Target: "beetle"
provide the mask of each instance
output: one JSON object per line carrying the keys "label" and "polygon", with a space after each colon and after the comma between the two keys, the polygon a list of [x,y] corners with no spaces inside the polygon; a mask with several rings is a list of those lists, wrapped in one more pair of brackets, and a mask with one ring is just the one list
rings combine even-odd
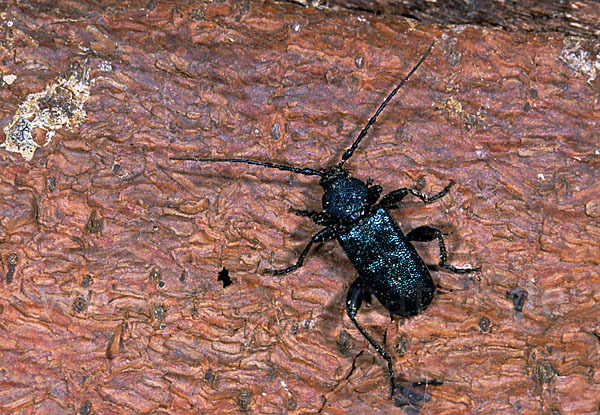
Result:
{"label": "beetle", "polygon": [[250,159],[236,158],[170,157],[172,161],[242,163],[276,169],[304,175],[320,177],[319,185],[323,188],[322,211],[291,209],[296,214],[310,219],[316,224],[325,227],[314,235],[302,251],[295,264],[283,269],[263,270],[271,275],[283,275],[299,269],[313,246],[336,238],[359,275],[350,286],[346,299],[346,312],[355,326],[382,358],[386,360],[390,378],[391,396],[395,395],[396,387],[395,375],[391,357],[359,323],[356,316],[364,299],[369,299],[372,293],[390,313],[391,318],[395,315],[405,317],[417,315],[427,308],[433,298],[436,289],[428,268],[411,242],[438,241],[440,258],[438,266],[451,272],[462,274],[479,271],[480,267],[474,268],[468,267],[460,268],[447,264],[447,253],[442,234],[438,229],[428,226],[418,227],[405,235],[398,224],[390,215],[389,211],[399,208],[399,203],[409,194],[417,197],[427,205],[445,196],[454,184],[453,180],[443,189],[431,197],[414,188],[401,188],[387,194],[380,199],[383,188],[352,176],[343,165],[350,159],[370,128],[388,103],[426,59],[433,47],[433,42],[419,61],[386,98],[351,145],[343,154],[339,163],[323,171],[310,168],[297,167]]}

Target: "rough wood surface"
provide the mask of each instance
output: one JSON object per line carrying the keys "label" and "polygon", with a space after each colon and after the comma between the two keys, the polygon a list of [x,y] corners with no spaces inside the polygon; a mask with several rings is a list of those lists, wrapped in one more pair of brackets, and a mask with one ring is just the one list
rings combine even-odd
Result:
{"label": "rough wood surface", "polygon": [[[63,129],[29,161],[0,148],[0,266],[0,412],[25,414],[190,413],[299,413],[358,414],[373,413],[476,414],[596,414],[600,404],[600,286],[599,81],[591,76],[597,62],[579,54],[595,45],[575,42],[559,34],[520,34],[470,26],[449,28],[356,12],[332,13],[285,3],[223,1],[184,3],[143,2],[109,7],[65,1],[29,3],[8,2],[0,14],[0,122],[6,127],[29,94],[40,92],[79,62],[90,69],[90,96],[84,108],[88,116],[71,130]],[[446,231],[451,264],[483,266],[480,275],[464,276],[435,272],[434,279],[446,288],[423,315],[393,323],[378,303],[362,310],[358,318],[378,340],[384,337],[402,381],[439,378],[444,384],[426,387],[431,399],[418,408],[396,407],[390,398],[385,365],[343,314],[343,298],[355,272],[336,243],[328,243],[313,252],[302,269],[282,278],[261,274],[263,269],[291,264],[317,227],[289,212],[289,207],[319,209],[321,191],[315,179],[244,166],[210,166],[168,161],[170,155],[245,156],[322,169],[337,160],[382,100],[435,39],[431,56],[386,110],[347,166],[360,178],[371,178],[387,191],[416,184],[425,192],[434,193],[453,179],[458,183],[447,197],[427,207],[411,199],[394,215],[406,230],[429,223]],[[428,262],[436,261],[436,246],[418,246]],[[225,288],[217,275],[226,266],[233,284]]]}
{"label": "rough wood surface", "polygon": [[562,0],[526,0],[516,1],[494,0],[446,0],[442,1],[432,0],[288,0],[300,4],[323,9],[344,10],[358,10],[372,13],[410,17],[420,21],[447,25],[452,24],[473,24],[501,28],[512,31],[528,31],[546,33],[553,31],[571,35],[597,39],[600,34],[600,2],[593,0],[566,1]]}

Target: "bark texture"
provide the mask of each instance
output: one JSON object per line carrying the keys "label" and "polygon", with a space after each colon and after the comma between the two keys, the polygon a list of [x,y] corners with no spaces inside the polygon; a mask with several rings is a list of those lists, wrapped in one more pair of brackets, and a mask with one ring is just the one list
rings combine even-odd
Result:
{"label": "bark texture", "polygon": [[[599,84],[593,42],[571,40],[558,33],[528,34],[468,26],[445,27],[358,12],[327,12],[286,3],[223,1],[179,3],[150,2],[105,4],[43,1],[6,3],[0,18],[0,122],[6,127],[29,94],[38,93],[78,64],[89,69],[89,98],[83,106],[87,116],[71,129],[63,128],[29,160],[0,148],[0,331],[0,412],[21,414],[188,413],[292,413],[363,414],[367,413],[522,414],[594,414],[600,406],[600,183]],[[383,99],[436,40],[430,57],[390,104],[347,165],[361,179],[371,178],[387,192],[413,184],[432,195],[453,179],[457,183],[448,196],[429,206],[410,198],[394,216],[406,230],[428,223],[444,230],[452,265],[482,265],[482,273],[465,276],[436,271],[434,278],[445,290],[421,316],[391,323],[385,310],[375,302],[357,317],[379,342],[384,338],[403,382],[437,378],[444,384],[426,387],[430,399],[417,407],[397,408],[390,397],[386,366],[343,313],[345,292],[356,273],[333,241],[314,250],[301,269],[282,278],[262,274],[263,269],[290,265],[318,227],[288,209],[320,209],[321,190],[315,178],[241,165],[206,165],[169,161],[170,155],[241,156],[321,169],[336,163]],[[417,246],[429,264],[438,261],[435,243]],[[68,110],[68,94],[45,105]],[[233,284],[224,287],[224,266]]]}
{"label": "bark texture", "polygon": [[515,1],[493,0],[446,0],[442,1],[432,0],[289,0],[303,5],[326,9],[338,9],[359,10],[371,13],[406,16],[425,22],[444,24],[475,24],[501,28],[512,31],[529,31],[546,33],[552,31],[583,37],[596,38],[600,35],[600,3],[595,0],[566,1],[562,0],[527,0]]}

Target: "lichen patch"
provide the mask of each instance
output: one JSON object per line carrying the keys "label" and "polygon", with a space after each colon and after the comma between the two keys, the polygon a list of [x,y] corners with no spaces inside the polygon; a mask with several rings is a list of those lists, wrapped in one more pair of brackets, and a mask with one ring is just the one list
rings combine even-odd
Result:
{"label": "lichen patch", "polygon": [[[562,60],[571,68],[584,76],[588,77],[587,82],[590,83],[595,80],[600,71],[600,48],[598,44],[594,45],[583,45],[582,42],[574,38],[569,38],[564,41],[563,49],[560,58]],[[593,50],[585,50],[587,46]]]}
{"label": "lichen patch", "polygon": [[[28,95],[26,99],[18,108],[11,123],[4,128],[5,140],[0,146],[8,151],[20,153],[24,159],[28,161],[32,159],[36,149],[48,145],[58,129],[64,126],[71,128],[83,120],[86,114],[83,107],[89,96],[89,69],[76,63],[69,70],[65,75],[46,87],[44,91]],[[45,131],[45,139],[35,141],[37,128]],[[41,145],[38,141],[44,141]]]}

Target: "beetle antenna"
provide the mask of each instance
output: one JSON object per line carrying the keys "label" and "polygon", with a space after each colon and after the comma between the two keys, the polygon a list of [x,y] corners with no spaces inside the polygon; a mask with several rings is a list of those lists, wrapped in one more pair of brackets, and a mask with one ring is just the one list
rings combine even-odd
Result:
{"label": "beetle antenna", "polygon": [[299,168],[291,166],[276,164],[249,159],[227,158],[210,158],[188,157],[171,157],[170,160],[177,161],[185,161],[208,162],[220,162],[239,163],[243,163],[277,169],[285,171],[289,171],[305,175],[316,175],[322,177],[324,174],[320,171],[308,168]]}
{"label": "beetle antenna", "polygon": [[340,169],[346,161],[351,157],[371,126],[374,124],[378,116],[397,92],[414,73],[428,56],[436,41],[434,41],[416,65],[412,69],[388,96],[383,102],[375,113],[370,119],[367,124],[360,133],[350,148],[345,151],[339,164]]}

